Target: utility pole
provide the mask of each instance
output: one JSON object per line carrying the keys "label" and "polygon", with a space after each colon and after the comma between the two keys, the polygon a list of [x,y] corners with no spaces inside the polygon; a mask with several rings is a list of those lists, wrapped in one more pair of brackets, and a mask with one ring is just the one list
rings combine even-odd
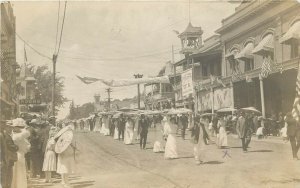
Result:
{"label": "utility pole", "polygon": [[108,111],[110,111],[110,104],[111,106],[110,102],[111,104],[111,99],[110,94],[112,91],[112,89],[111,88],[107,88],[106,91],[108,95]]}
{"label": "utility pole", "polygon": [[[138,99],[138,103],[137,101],[138,105],[138,109],[140,109],[140,84],[137,84],[138,96],[137,95]],[[141,74],[134,74],[134,76],[136,79],[141,78],[144,76]]]}
{"label": "utility pole", "polygon": [[56,82],[56,66],[57,56],[58,55],[54,54],[52,59],[53,63],[53,74],[52,85],[53,83],[52,90],[52,114],[54,117],[54,126],[55,124],[55,98]]}

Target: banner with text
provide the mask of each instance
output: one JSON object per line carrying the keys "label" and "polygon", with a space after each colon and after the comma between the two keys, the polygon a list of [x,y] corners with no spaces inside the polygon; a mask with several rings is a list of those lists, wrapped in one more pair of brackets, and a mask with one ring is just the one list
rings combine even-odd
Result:
{"label": "banner with text", "polygon": [[193,86],[192,73],[192,69],[190,69],[186,71],[181,74],[182,88],[182,96],[185,98],[189,96],[191,94],[193,94]]}

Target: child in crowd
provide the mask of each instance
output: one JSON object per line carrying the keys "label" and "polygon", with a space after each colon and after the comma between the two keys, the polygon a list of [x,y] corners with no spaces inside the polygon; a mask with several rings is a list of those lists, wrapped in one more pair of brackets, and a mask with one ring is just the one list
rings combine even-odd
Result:
{"label": "child in crowd", "polygon": [[261,126],[257,129],[256,134],[257,138],[259,139],[263,139],[264,137],[264,128],[265,127]]}
{"label": "child in crowd", "polygon": [[50,138],[48,140],[44,157],[43,168],[42,170],[45,171],[45,182],[48,183],[52,183],[51,176],[52,171],[56,171],[56,155],[54,150],[56,142],[55,142],[54,138],[55,132],[52,132],[49,136]]}

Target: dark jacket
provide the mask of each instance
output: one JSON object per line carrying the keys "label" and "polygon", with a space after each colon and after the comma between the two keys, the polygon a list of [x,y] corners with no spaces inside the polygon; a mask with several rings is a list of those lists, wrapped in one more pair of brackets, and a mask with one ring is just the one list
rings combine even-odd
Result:
{"label": "dark jacket", "polygon": [[[17,152],[19,148],[18,147],[16,144],[14,144],[12,137],[8,134],[4,132],[1,137],[1,147],[3,146],[5,148],[1,148],[1,156],[1,158],[3,154],[4,158],[1,159],[1,161],[5,162],[7,164],[14,162],[16,162],[18,159]],[[3,145],[2,145],[2,141],[4,141]]]}
{"label": "dark jacket", "polygon": [[297,125],[296,119],[295,121],[293,118],[287,118],[286,121],[288,125],[287,128],[287,136],[292,137],[296,136],[298,131],[300,131],[300,127],[298,126]]}
{"label": "dark jacket", "polygon": [[149,121],[145,118],[146,119],[140,119],[138,122],[138,133],[141,134],[147,134],[148,132],[149,125]]}

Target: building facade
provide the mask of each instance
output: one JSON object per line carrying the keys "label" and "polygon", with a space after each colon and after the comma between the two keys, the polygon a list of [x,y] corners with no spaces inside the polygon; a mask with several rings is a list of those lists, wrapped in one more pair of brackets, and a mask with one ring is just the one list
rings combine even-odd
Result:
{"label": "building facade", "polygon": [[252,106],[262,111],[263,116],[268,117],[291,111],[295,96],[296,80],[300,58],[300,4],[296,1],[255,0],[242,3],[238,6],[233,14],[222,20],[222,25],[216,32],[217,34],[207,39],[202,42],[202,31],[200,27],[193,27],[190,23],[183,33],[179,34],[182,44],[182,48],[181,52],[185,55],[184,59],[174,63],[174,74],[170,75],[171,84],[173,87],[174,93],[175,107],[184,107],[192,109],[196,112],[213,112],[220,109],[228,107],[233,108],[240,108]]}
{"label": "building facade", "polygon": [[17,96],[16,81],[16,77],[17,73],[18,65],[16,61],[16,50],[15,27],[15,18],[11,4],[8,2],[4,2],[6,3],[1,3],[1,35],[0,53],[1,67],[1,96],[0,100],[1,110],[1,119],[4,120],[13,118],[17,116],[18,110]]}
{"label": "building facade", "polygon": [[269,116],[276,115],[281,112],[285,113],[291,111],[295,95],[296,80],[299,61],[300,14],[300,4],[295,1],[275,1],[269,0],[261,1],[257,0],[248,3],[244,3],[237,7],[235,13],[222,21],[222,27],[217,30],[221,37],[222,49],[222,82],[232,88],[233,94],[232,98],[233,102],[232,106],[238,108],[253,106],[258,109],[262,110],[263,116]]}

